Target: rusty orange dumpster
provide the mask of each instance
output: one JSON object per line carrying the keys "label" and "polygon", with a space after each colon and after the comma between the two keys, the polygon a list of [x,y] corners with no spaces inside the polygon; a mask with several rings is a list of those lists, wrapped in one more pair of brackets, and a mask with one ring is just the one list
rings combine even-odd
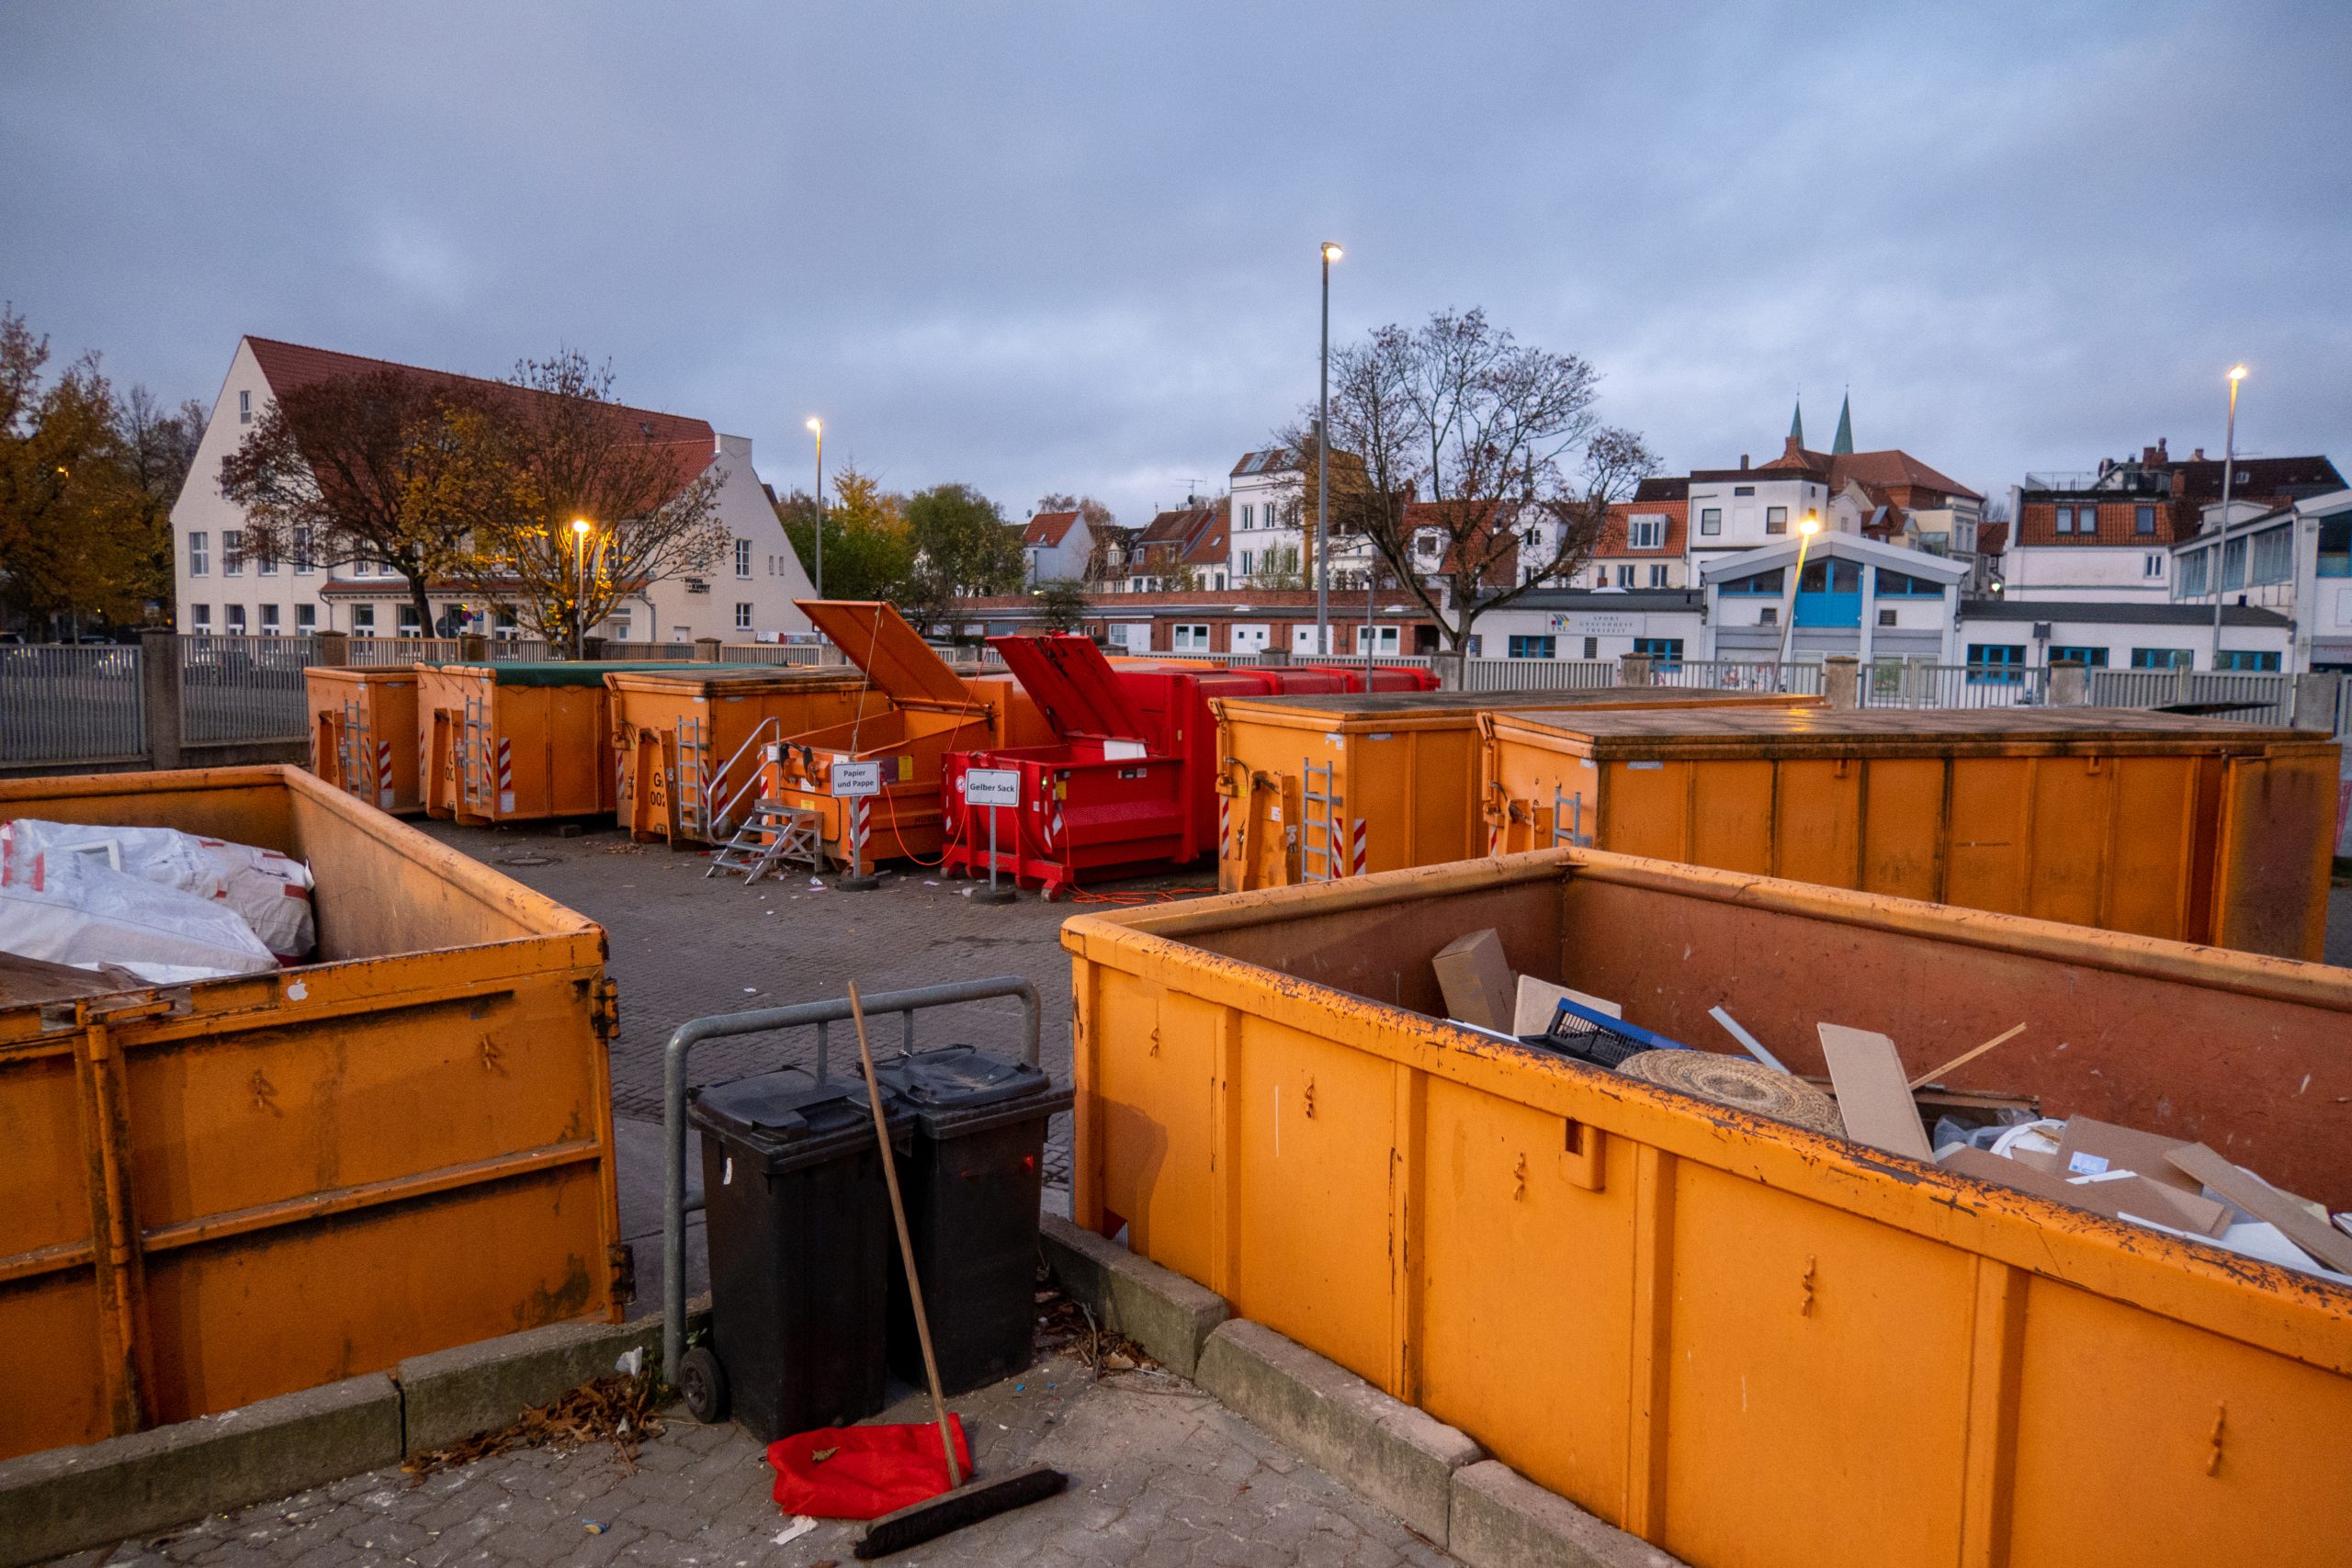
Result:
{"label": "rusty orange dumpster", "polygon": [[1445,1021],[1432,957],[1464,932],[1496,928],[1514,969],[1623,1004],[1627,1021],[1691,1045],[1732,1047],[1708,1011],[1722,1007],[1800,1074],[1823,1072],[1818,1021],[1885,1032],[1915,1077],[2024,1021],[2025,1033],[1944,1079],[1953,1092],[2011,1090],[2054,1117],[2084,1115],[2205,1144],[2284,1187],[2341,1210],[2352,1200],[2352,971],[1592,851],[1559,850],[1070,919],[1062,937],[1073,958],[1077,1222],[1216,1291],[1238,1315],[1266,1325],[1455,1427],[1522,1475],[1688,1562],[1713,1568],[1874,1568],[1923,1563],[2334,1568],[2352,1511],[2352,1286],[1714,1102]]}
{"label": "rusty orange dumpster", "polygon": [[943,846],[942,773],[947,753],[989,745],[999,729],[1003,690],[968,683],[922,640],[890,604],[879,602],[804,601],[798,606],[865,676],[882,705],[853,719],[792,736],[765,747],[761,788],[773,806],[811,818],[822,853],[857,875],[880,860],[934,860]]}
{"label": "rusty orange dumpster", "polygon": [[760,791],[763,749],[771,742],[848,720],[885,705],[858,671],[838,667],[693,666],[665,670],[642,669],[607,673],[619,820],[639,840],[719,843],[743,819]]}
{"label": "rusty orange dumpster", "polygon": [[640,670],[706,671],[728,667],[669,662],[514,661],[419,667],[419,724],[424,735],[426,807],[430,815],[477,825],[614,812],[617,791],[605,673]]}
{"label": "rusty orange dumpster", "polygon": [[1336,878],[1491,853],[1478,787],[1481,749],[1476,715],[1497,709],[1819,705],[1818,697],[1643,685],[1500,693],[1418,692],[1238,697],[1217,704],[1221,798],[1233,830],[1219,837],[1219,887],[1227,891]]}
{"label": "rusty orange dumpster", "polygon": [[568,1318],[616,1316],[622,1303],[606,1046],[615,1013],[600,927],[293,767],[270,767],[0,782],[0,817],[177,829],[271,849],[309,862],[316,879],[317,961],[272,972],[0,1008],[0,1336],[17,1351],[0,1359],[0,1458],[175,1422],[393,1365],[403,1358]]}
{"label": "rusty orange dumpster", "polygon": [[356,798],[394,814],[414,812],[424,807],[422,786],[424,746],[418,721],[418,672],[414,666],[312,667],[305,671],[312,772]]}
{"label": "rusty orange dumpster", "polygon": [[1566,842],[2287,956],[2322,955],[2339,748],[2321,733],[2125,708],[2004,708],[1970,710],[1834,709],[1494,713],[1484,716],[1486,818],[1501,848],[1516,850]]}

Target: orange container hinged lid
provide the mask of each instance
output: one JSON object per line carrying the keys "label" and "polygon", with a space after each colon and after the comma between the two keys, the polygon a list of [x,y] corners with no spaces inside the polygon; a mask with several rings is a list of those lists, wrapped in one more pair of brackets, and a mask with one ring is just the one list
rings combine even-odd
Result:
{"label": "orange container hinged lid", "polygon": [[797,605],[884,694],[898,699],[922,699],[948,704],[973,702],[972,694],[954,671],[932,649],[891,604],[883,602],[797,601]]}
{"label": "orange container hinged lid", "polygon": [[1044,636],[1002,636],[988,639],[1061,739],[1075,736],[1144,740],[1146,732],[1115,671],[1091,639],[1072,634]]}

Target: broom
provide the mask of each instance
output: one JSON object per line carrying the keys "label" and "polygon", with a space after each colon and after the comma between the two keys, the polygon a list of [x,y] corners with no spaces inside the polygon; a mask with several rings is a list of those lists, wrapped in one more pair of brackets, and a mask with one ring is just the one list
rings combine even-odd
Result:
{"label": "broom", "polygon": [[871,1108],[932,1404],[943,1442],[950,1490],[874,1520],[853,1548],[856,1559],[869,1560],[902,1551],[1002,1513],[1059,1493],[1068,1483],[1066,1474],[1047,1467],[1035,1466],[985,1482],[968,1481],[961,1472],[948,1420],[913,1249],[858,991],[854,982],[847,989]]}

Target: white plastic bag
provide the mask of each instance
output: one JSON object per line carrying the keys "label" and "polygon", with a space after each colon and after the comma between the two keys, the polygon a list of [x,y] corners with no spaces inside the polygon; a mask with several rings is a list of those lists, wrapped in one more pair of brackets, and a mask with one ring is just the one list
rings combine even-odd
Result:
{"label": "white plastic bag", "polygon": [[302,863],[271,851],[164,829],[62,823],[29,818],[0,823],[0,885],[28,885],[41,880],[44,862],[62,855],[97,862],[129,875],[228,905],[282,964],[306,962],[316,945],[311,900],[311,875]]}
{"label": "white plastic bag", "polygon": [[32,875],[11,874],[0,886],[0,948],[24,956],[87,968],[114,964],[153,984],[270,971],[277,959],[228,904],[116,870],[105,856],[56,852],[42,853]]}

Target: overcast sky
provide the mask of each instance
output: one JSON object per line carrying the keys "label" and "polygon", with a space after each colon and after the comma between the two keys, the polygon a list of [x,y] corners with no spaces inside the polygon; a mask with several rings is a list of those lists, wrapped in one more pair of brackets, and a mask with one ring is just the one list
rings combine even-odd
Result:
{"label": "overcast sky", "polygon": [[1898,446],[1992,495],[2030,469],[2080,469],[2154,439],[2220,450],[2228,364],[2246,360],[2242,449],[2352,453],[2352,5],[70,5],[0,0],[0,293],[67,354],[96,347],[118,379],[209,402],[245,332],[492,377],[565,344],[613,360],[624,396],[752,436],[764,478],[806,484],[808,414],[827,417],[830,448],[901,488],[967,479],[1022,517],[1046,490],[1091,491],[1131,523],[1206,484],[1315,394],[1317,242],[1345,243],[1332,299],[1334,338],[1475,304],[1528,341],[1587,355],[1604,375],[1602,415],[1646,432],[1672,470],[1775,453],[1800,388],[1812,445],[1826,447],[1849,384],[1860,446]]}

